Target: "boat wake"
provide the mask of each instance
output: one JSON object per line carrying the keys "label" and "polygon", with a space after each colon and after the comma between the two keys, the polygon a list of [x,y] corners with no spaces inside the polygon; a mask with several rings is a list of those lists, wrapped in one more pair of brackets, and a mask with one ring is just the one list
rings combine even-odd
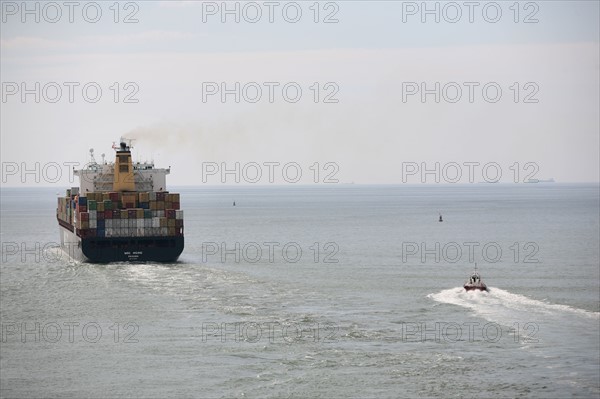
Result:
{"label": "boat wake", "polygon": [[551,347],[564,346],[566,338],[571,342],[570,346],[576,342],[588,348],[598,348],[598,332],[597,328],[600,317],[600,313],[580,309],[566,305],[548,303],[543,301],[533,299],[498,288],[490,288],[488,292],[484,291],[466,291],[461,286],[436,293],[429,294],[428,297],[439,303],[454,305],[469,309],[476,316],[491,322],[503,325],[510,329],[520,328],[528,331],[529,335],[534,340],[525,340],[524,343],[538,343],[547,348]]}
{"label": "boat wake", "polygon": [[491,321],[506,321],[501,319],[509,318],[513,319],[517,316],[521,315],[527,318],[536,318],[545,319],[559,316],[576,315],[587,319],[600,320],[600,313],[576,308],[567,305],[553,304],[529,298],[523,295],[515,294],[505,290],[497,288],[490,288],[489,291],[466,291],[462,287],[458,287],[431,294],[427,296],[437,302],[455,305],[470,309],[478,315],[490,320]]}

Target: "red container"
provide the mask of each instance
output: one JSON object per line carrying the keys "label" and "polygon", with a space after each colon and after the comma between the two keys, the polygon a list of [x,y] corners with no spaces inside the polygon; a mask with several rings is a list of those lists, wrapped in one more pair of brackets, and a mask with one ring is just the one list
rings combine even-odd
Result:
{"label": "red container", "polygon": [[80,215],[81,222],[82,221],[89,221],[89,213],[85,212],[81,212]]}
{"label": "red container", "polygon": [[128,218],[131,219],[136,219],[137,215],[136,217],[136,210],[134,209],[129,209],[128,212]]}
{"label": "red container", "polygon": [[165,211],[167,219],[175,219],[175,210],[173,209],[168,209]]}
{"label": "red container", "polygon": [[113,211],[111,210],[105,210],[104,213],[104,218],[107,219],[112,219],[113,217]]}
{"label": "red container", "polygon": [[114,202],[118,202],[119,200],[119,196],[117,192],[110,192],[109,195],[110,200]]}
{"label": "red container", "polygon": [[176,210],[180,210],[180,202],[173,202],[172,205],[173,209]]}
{"label": "red container", "polygon": [[121,218],[120,214],[121,216],[121,211],[119,210],[113,210],[112,213],[112,218],[115,219],[119,219]]}
{"label": "red container", "polygon": [[175,226],[178,228],[183,227],[183,220],[181,219],[176,219],[175,222]]}
{"label": "red container", "polygon": [[159,201],[165,201],[165,199],[167,192],[163,192],[165,191],[161,192],[157,192],[156,195],[156,200]]}
{"label": "red container", "polygon": [[104,212],[97,212],[97,220],[104,220],[105,218]]}
{"label": "red container", "polygon": [[79,213],[83,212],[87,212],[87,206],[84,206],[80,205],[80,207],[79,205],[77,209]]}
{"label": "red container", "polygon": [[131,202],[127,202],[123,204],[125,209],[131,208],[135,208],[135,203]]}

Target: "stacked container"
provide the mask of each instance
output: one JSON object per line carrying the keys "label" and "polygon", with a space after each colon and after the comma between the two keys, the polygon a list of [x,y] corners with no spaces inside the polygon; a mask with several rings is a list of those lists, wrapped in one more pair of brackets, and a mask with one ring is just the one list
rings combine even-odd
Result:
{"label": "stacked container", "polygon": [[105,192],[89,192],[84,196],[79,196],[77,187],[67,190],[67,196],[58,199],[57,217],[62,221],[75,227],[77,235],[83,238],[94,237],[150,237],[183,236],[183,212],[180,208],[180,194],[164,192],[141,192],[137,193]]}

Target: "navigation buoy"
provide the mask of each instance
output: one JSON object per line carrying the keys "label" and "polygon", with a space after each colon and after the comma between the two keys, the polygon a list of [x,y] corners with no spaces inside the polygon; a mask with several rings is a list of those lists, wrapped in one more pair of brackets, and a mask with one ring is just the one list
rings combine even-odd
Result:
{"label": "navigation buoy", "polygon": [[439,217],[439,222],[443,222],[443,219],[441,213]]}

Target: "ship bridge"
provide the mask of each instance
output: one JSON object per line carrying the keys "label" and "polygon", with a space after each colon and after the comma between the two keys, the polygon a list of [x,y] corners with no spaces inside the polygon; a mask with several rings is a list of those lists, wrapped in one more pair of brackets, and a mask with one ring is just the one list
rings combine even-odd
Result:
{"label": "ship bridge", "polygon": [[115,162],[108,162],[104,160],[104,154],[102,154],[102,160],[99,164],[95,159],[92,148],[90,151],[90,161],[86,164],[84,168],[74,171],[74,175],[80,178],[80,191],[84,196],[86,192],[138,191],[161,191],[166,190],[166,175],[170,174],[170,168],[155,168],[154,162],[139,162],[133,163],[131,160],[131,146],[121,140],[120,146],[112,145],[116,152]]}

